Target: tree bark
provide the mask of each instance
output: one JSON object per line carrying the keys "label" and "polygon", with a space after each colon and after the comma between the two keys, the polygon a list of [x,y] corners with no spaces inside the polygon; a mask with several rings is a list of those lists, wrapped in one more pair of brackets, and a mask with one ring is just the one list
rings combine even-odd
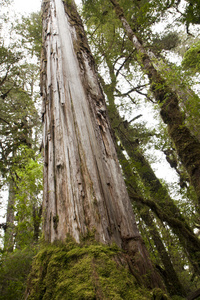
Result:
{"label": "tree bark", "polygon": [[130,265],[134,266],[142,276],[151,271],[149,286],[163,286],[153,269],[143,242],[137,228],[131,205],[119,165],[114,145],[112,139],[103,94],[98,83],[93,60],[87,42],[82,24],[77,12],[73,1],[52,0],[48,1],[43,0],[43,47],[41,81],[41,92],[43,96],[43,111],[44,133],[43,137],[44,151],[44,181],[43,222],[44,236],[47,241],[64,240],[68,234],[78,242],[92,232],[96,240],[105,244],[115,243],[121,248],[128,251]]}
{"label": "tree bark", "polygon": [[162,77],[157,66],[154,54],[144,48],[141,41],[137,38],[136,34],[132,29],[125,16],[123,10],[120,6],[117,0],[110,0],[115,10],[116,14],[121,21],[124,28],[130,40],[138,53],[138,62],[147,75],[149,79],[152,91],[156,100],[160,104],[161,108],[160,113],[163,120],[168,126],[168,131],[171,138],[175,145],[178,154],[183,165],[187,171],[198,198],[199,208],[200,206],[200,142],[193,136],[188,128],[185,124],[184,117],[179,106],[179,100],[177,95]]}
{"label": "tree bark", "polygon": [[4,242],[4,250],[8,252],[12,252],[14,247],[14,227],[15,229],[14,222],[14,214],[15,196],[15,186],[14,179],[11,178],[10,180],[9,187],[9,191],[7,208],[6,221],[5,231]]}

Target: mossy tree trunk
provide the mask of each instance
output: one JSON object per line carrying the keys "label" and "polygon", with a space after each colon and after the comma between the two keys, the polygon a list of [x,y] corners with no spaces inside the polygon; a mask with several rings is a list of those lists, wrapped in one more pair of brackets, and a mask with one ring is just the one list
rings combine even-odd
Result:
{"label": "mossy tree trunk", "polygon": [[129,194],[130,199],[132,200],[139,213],[139,215],[147,226],[152,239],[157,250],[159,258],[162,263],[163,267],[158,266],[161,272],[161,274],[165,282],[168,291],[170,295],[178,295],[185,296],[185,291],[179,279],[175,270],[169,254],[168,253],[162,240],[155,223],[154,217],[148,207],[138,201],[135,201],[135,197],[133,197],[133,193],[135,195],[140,194],[137,183],[135,179],[135,175],[133,173],[131,166],[124,155],[120,146],[118,146],[117,149],[118,156],[121,163]]}
{"label": "mossy tree trunk", "polygon": [[[148,162],[140,151],[139,146],[137,142],[133,141],[133,137],[132,130],[129,126],[124,126],[124,122],[116,112],[115,114],[115,124],[117,119],[119,124],[116,129],[116,133],[123,147],[128,154],[130,158],[131,163],[137,165],[137,171],[143,183],[149,192],[151,200],[146,202],[148,206],[162,222],[167,222],[168,224],[179,239],[181,244],[185,250],[187,256],[194,268],[195,273],[200,274],[200,256],[199,252],[200,242],[197,236],[196,236],[184,217],[168,193],[165,187],[164,187],[156,176]],[[139,203],[142,198],[140,197],[135,197],[135,201]],[[145,200],[141,202],[144,204]]]}
{"label": "mossy tree trunk", "polygon": [[41,222],[42,212],[42,205],[41,205],[38,207],[37,208],[34,204],[32,210],[33,225],[34,231],[33,238],[35,242],[38,242],[39,237],[40,233]]}
{"label": "mossy tree trunk", "polygon": [[176,236],[178,237],[183,248],[187,256],[193,267],[196,274],[200,274],[200,253],[199,255],[200,242],[198,238],[194,233],[192,229],[189,225],[171,197],[170,196],[165,186],[162,185],[160,181],[156,176],[152,168],[140,149],[139,143],[134,139],[135,132],[133,127],[129,124],[124,122],[124,120],[120,115],[115,104],[115,99],[114,95],[116,90],[117,80],[114,70],[108,58],[105,56],[111,80],[110,84],[105,84],[104,80],[100,76],[101,83],[106,94],[109,103],[108,108],[108,112],[111,123],[111,126],[114,130],[115,140],[120,142],[121,146],[127,153],[130,159],[132,165],[134,165],[140,178],[149,194],[151,200],[146,201],[138,192],[138,187],[133,194],[133,189],[129,187],[133,185],[133,173],[127,173],[127,171],[130,167],[129,162],[125,159],[120,159],[122,152],[116,144],[117,151],[126,180],[126,184],[128,188],[130,198],[141,206],[141,205],[149,207],[155,215],[159,218],[161,222],[167,222]]}
{"label": "mossy tree trunk", "polygon": [[184,287],[178,277],[171,260],[170,256],[166,250],[166,249],[159,233],[154,222],[153,218],[150,213],[150,211],[148,208],[144,209],[145,208],[141,207],[139,209],[141,217],[148,227],[149,229],[150,234],[153,240],[159,254],[162,263],[164,267],[164,268],[160,267],[160,271],[163,277],[168,291],[171,296],[175,295],[186,296],[186,292],[184,289]]}
{"label": "mossy tree trunk", "polygon": [[156,176],[148,162],[140,151],[137,144],[131,141],[132,137],[131,130],[128,132],[127,128],[123,128],[125,127],[122,121],[118,127],[117,133],[122,145],[127,152],[130,157],[130,161],[138,167],[138,173],[144,184],[149,190],[149,194],[151,199],[146,201],[141,197],[137,197],[137,194],[128,194],[134,201],[142,204],[146,204],[162,222],[167,222],[176,236],[178,237],[180,242],[183,247],[188,258],[193,266],[195,273],[200,274],[200,256],[199,252],[200,242],[198,238],[194,233],[192,229],[182,215],[172,199],[171,198],[166,189],[160,182]]}
{"label": "mossy tree trunk", "polygon": [[14,180],[11,175],[10,184],[9,182],[8,200],[6,216],[6,222],[4,240],[4,250],[8,252],[12,252],[14,247],[14,214],[15,196],[15,184]]}
{"label": "mossy tree trunk", "polygon": [[[168,214],[174,217],[175,212],[180,217],[183,227],[189,227],[184,222],[184,218],[180,216],[180,212],[173,202],[169,195],[156,176],[149,164],[144,157],[140,150],[137,142],[134,142],[134,129],[128,124],[124,124],[124,120],[120,116],[115,104],[114,94],[117,82],[114,70],[107,61],[109,67],[111,82],[110,84],[105,84],[104,80],[100,76],[102,85],[107,97],[109,103],[108,107],[108,111],[111,122],[111,125],[114,130],[116,147],[118,156],[122,167],[124,176],[126,180],[130,198],[132,198],[133,194],[132,195],[133,185],[135,188],[135,195],[140,194],[139,190],[135,181],[135,177],[132,171],[132,168],[123,153],[124,149],[130,157],[131,161],[136,164],[137,171],[147,189],[150,188],[150,193],[153,200],[157,202],[159,206],[161,201],[161,207],[167,210]],[[172,263],[159,234],[152,218],[150,214],[150,210],[138,201],[133,198],[134,205],[136,205],[140,216],[148,227],[164,268],[162,275],[165,281],[166,286],[170,295],[185,295],[184,287],[181,284]],[[196,273],[198,270],[197,261],[191,259]],[[183,239],[181,234],[181,240],[186,244],[188,237],[188,235]],[[197,248],[198,244],[198,238],[193,250]],[[166,196],[170,205],[166,205]],[[190,231],[193,238],[194,236],[191,229]],[[120,140],[120,146],[116,143]],[[190,251],[188,256],[191,258]],[[180,232],[177,229],[176,234]]]}
{"label": "mossy tree trunk", "polygon": [[144,71],[148,76],[152,91],[156,100],[160,105],[161,108],[160,113],[163,120],[168,126],[168,132],[176,148],[178,154],[183,165],[187,171],[198,198],[199,208],[200,206],[200,143],[198,139],[194,137],[189,129],[185,124],[184,116],[179,106],[179,99],[177,95],[161,75],[159,69],[156,64],[156,60],[154,55],[152,52],[148,52],[143,45],[141,40],[138,40],[137,33],[133,31],[131,26],[128,22],[122,9],[117,0],[110,0],[115,10],[116,14],[121,21],[125,31],[126,31],[127,35],[132,43],[138,54],[138,62]]}
{"label": "mossy tree trunk", "polygon": [[43,112],[44,132],[43,136],[44,152],[44,179],[43,226],[45,239],[50,242],[57,240],[64,240],[68,234],[78,242],[84,237],[93,232],[97,241],[108,245],[114,243],[128,252],[129,267],[138,271],[140,275],[150,274],[149,287],[162,286],[160,279],[153,269],[146,249],[137,228],[131,205],[119,165],[116,152],[112,138],[105,105],[105,101],[98,81],[94,66],[94,62],[89,49],[82,24],[73,1],[52,0],[48,1],[43,0],[43,46],[41,80],[41,90],[43,98]]}

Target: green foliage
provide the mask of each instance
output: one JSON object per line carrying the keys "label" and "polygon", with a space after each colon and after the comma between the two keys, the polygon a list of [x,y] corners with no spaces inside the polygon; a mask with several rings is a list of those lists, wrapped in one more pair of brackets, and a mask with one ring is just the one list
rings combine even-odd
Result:
{"label": "green foliage", "polygon": [[28,17],[22,17],[21,23],[16,26],[17,33],[21,35],[22,40],[22,44],[24,48],[29,50],[32,54],[33,55],[34,54],[40,59],[41,54],[42,38],[42,21],[41,14],[40,12],[36,13],[34,12]]}
{"label": "green foliage", "polygon": [[[93,49],[93,54],[95,58],[97,65],[101,65],[103,57],[108,57],[111,63],[115,63],[113,57],[121,56],[123,51],[122,46],[122,42],[120,27],[120,22],[115,16],[114,12],[110,3],[105,1],[96,1],[91,3],[91,1],[83,1],[84,7],[83,12],[83,16],[87,22],[88,30],[88,37]],[[128,46],[129,42],[128,39],[122,41]]]}
{"label": "green foliage", "polygon": [[200,2],[197,0],[186,0],[187,4],[184,15],[184,20],[185,20],[187,24],[200,24]]}
{"label": "green foliage", "polygon": [[[38,79],[39,75],[39,66],[35,64],[30,63],[27,57],[27,51],[25,54],[25,48],[18,42],[13,43],[11,37],[9,46],[5,46],[2,38],[0,45],[0,99],[1,97],[0,106],[0,134],[2,138],[0,146],[0,171],[2,176],[5,178],[12,164],[13,156],[15,155],[18,148],[22,144],[30,146],[30,145],[35,149],[35,144],[33,141],[33,127],[34,129],[34,133],[37,135],[39,131],[39,117],[35,105],[39,95],[34,92],[34,86]],[[36,18],[32,17],[37,25],[35,30],[39,31],[40,22],[38,16],[38,24]],[[30,26],[26,25],[29,31],[32,23],[30,18]],[[25,55],[27,62],[24,62]],[[22,34],[25,34],[25,29]]]}
{"label": "green foliage", "polygon": [[[3,43],[1,41],[0,54],[0,65],[4,67],[1,69],[1,73],[3,74],[3,70],[7,65],[12,66],[17,62],[18,62],[21,57],[21,52],[14,52],[12,48],[9,48],[5,47]],[[9,69],[10,71],[10,68]]]}
{"label": "green foliage", "polygon": [[[45,245],[40,251],[35,258],[32,271],[29,277],[28,284],[29,299],[44,299],[48,300],[55,299],[104,299],[114,299],[119,300],[125,299],[129,300],[133,299],[137,300],[162,299],[168,299],[159,290],[151,293],[143,288],[139,287],[134,277],[129,272],[127,268],[120,263],[119,256],[123,257],[122,253],[115,245],[111,246],[107,246],[92,242],[85,241],[80,244],[77,244],[69,239],[66,244],[56,243],[52,245]],[[154,292],[155,297],[151,296]]]}
{"label": "green foliage", "polygon": [[179,36],[177,32],[167,32],[161,35],[155,34],[157,35],[153,35],[152,42],[151,46],[155,52],[156,53],[158,53],[162,51],[163,50],[171,50],[178,46],[180,42],[180,40]]}
{"label": "green foliage", "polygon": [[37,68],[31,64],[22,64],[23,55],[13,46],[15,48],[7,48],[3,46],[0,49],[0,64],[1,68],[0,73],[0,126],[1,143],[0,146],[0,172],[5,178],[12,164],[13,157],[20,145],[33,145],[32,130],[34,128],[37,134],[39,130],[39,119],[33,98],[33,91],[32,86],[36,80],[38,75]]}
{"label": "green foliage", "polygon": [[200,72],[200,42],[198,42],[193,45],[192,46],[189,50],[185,52],[183,59],[182,64],[185,69],[187,69],[189,68],[193,73]]}
{"label": "green foliage", "polygon": [[[19,41],[15,42],[10,37],[10,44],[5,47],[3,39],[1,39],[0,56],[0,131],[1,138],[0,147],[0,174],[4,185],[15,187],[14,191],[11,198],[9,194],[8,200],[6,232],[4,240],[6,246],[6,240],[14,242],[16,247],[21,248],[37,239],[39,235],[41,216],[41,195],[42,185],[41,181],[42,167],[42,163],[41,158],[37,157],[36,152],[38,149],[38,138],[40,131],[40,122],[38,112],[36,108],[36,103],[39,97],[39,93],[35,91],[35,84],[38,80],[39,74],[39,66],[30,62],[30,56],[28,57],[26,49]],[[41,23],[35,14],[29,23],[25,24],[32,35],[38,31]],[[30,25],[35,22],[35,31]],[[16,37],[16,30],[12,34]],[[9,249],[14,248],[11,244]],[[30,38],[27,42],[31,43]]]}
{"label": "green foliage", "polygon": [[43,179],[43,167],[41,157],[40,155],[36,156],[34,150],[30,149],[26,147],[22,147],[20,155],[18,155],[14,161],[15,187],[15,205],[14,209],[16,213],[15,220],[16,220],[15,233],[15,242],[17,247],[23,249],[28,244],[33,243],[33,241],[38,239],[39,229],[41,221],[41,203],[42,199]]}
{"label": "green foliage", "polygon": [[24,298],[24,294],[26,289],[26,285],[27,277],[30,271],[33,257],[36,253],[36,249],[33,247],[29,248],[21,250],[23,251],[15,250],[13,253],[1,255],[0,260],[0,300],[20,300]]}

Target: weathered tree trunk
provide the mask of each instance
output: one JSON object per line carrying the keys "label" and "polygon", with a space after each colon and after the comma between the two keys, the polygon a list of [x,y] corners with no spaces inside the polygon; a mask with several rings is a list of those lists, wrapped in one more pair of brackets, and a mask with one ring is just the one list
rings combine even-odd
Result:
{"label": "weathered tree trunk", "polygon": [[78,15],[73,1],[52,0],[43,2],[43,50],[41,78],[41,89],[43,97],[44,145],[44,177],[43,226],[45,239],[51,242],[58,240],[65,240],[67,233],[78,242],[84,237],[93,232],[97,241],[106,244],[116,243],[120,247],[128,251],[129,255],[129,262],[134,259],[134,267],[143,275],[151,271],[150,286],[163,286],[153,269],[143,242],[137,228],[131,205],[122,176],[110,131],[103,94],[98,83],[93,60],[84,33],[81,21]]}
{"label": "weathered tree trunk", "polygon": [[175,145],[178,154],[183,165],[187,171],[198,198],[199,206],[200,208],[200,143],[197,138],[193,136],[188,128],[185,124],[184,117],[179,106],[179,99],[177,95],[170,86],[168,86],[166,82],[159,72],[159,68],[156,67],[155,57],[152,52],[147,52],[126,19],[124,13],[117,0],[110,0],[114,7],[116,14],[121,21],[124,28],[130,40],[138,53],[138,61],[141,66],[147,75],[149,79],[152,91],[156,100],[161,106],[160,114],[163,120],[168,126],[168,131],[171,138]]}

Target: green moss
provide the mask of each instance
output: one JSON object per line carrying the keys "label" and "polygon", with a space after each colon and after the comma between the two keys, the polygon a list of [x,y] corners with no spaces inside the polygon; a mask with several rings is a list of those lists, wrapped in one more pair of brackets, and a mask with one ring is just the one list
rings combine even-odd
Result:
{"label": "green moss", "polygon": [[118,249],[116,245],[110,246],[101,245],[93,241],[91,242],[85,241],[80,244],[76,244],[71,240],[64,244],[58,243],[51,245],[44,245],[36,257],[33,266],[28,282],[29,299],[37,300],[42,299],[49,300],[56,299],[60,300],[65,299],[116,299],[114,300],[127,299],[129,300],[134,299],[140,300],[151,299],[168,299],[166,298],[160,298],[152,292],[147,291],[145,288],[141,288],[134,277],[130,273],[125,263],[121,263],[124,254]]}
{"label": "green moss", "polygon": [[155,289],[154,289],[152,293],[153,295],[153,299],[160,300],[167,300],[170,299],[166,296],[168,295],[163,294],[163,291],[161,289],[157,288]]}

